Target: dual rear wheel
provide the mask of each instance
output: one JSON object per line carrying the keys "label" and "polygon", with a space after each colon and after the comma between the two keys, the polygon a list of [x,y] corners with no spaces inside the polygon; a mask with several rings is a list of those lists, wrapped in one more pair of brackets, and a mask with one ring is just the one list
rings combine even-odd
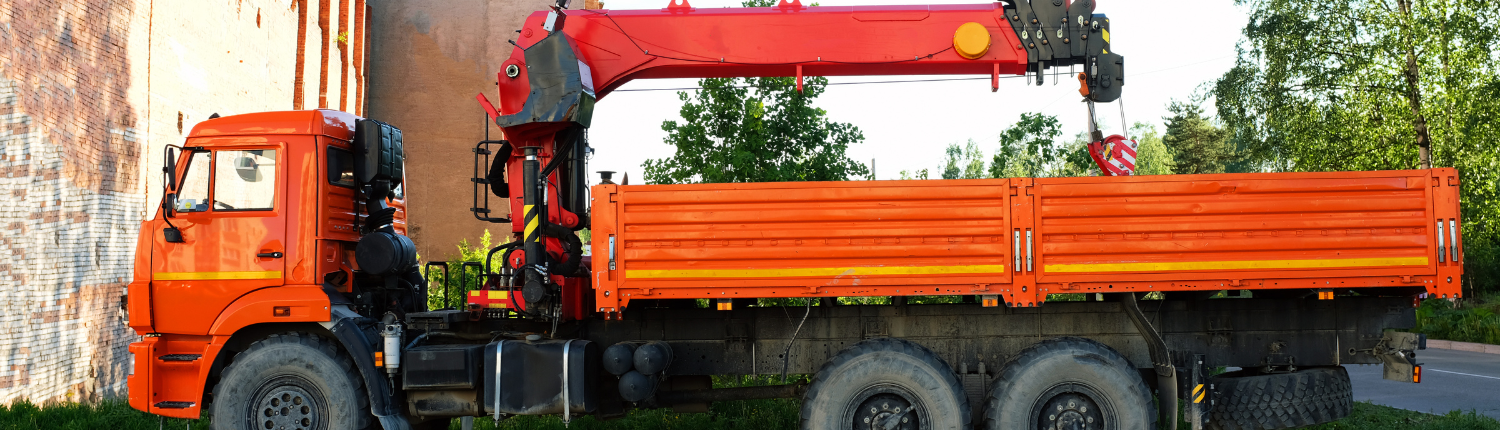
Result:
{"label": "dual rear wheel", "polygon": [[[1121,354],[1098,342],[1080,338],[1056,338],[1031,346],[1010,361],[991,388],[984,405],[982,429],[1155,429],[1155,410],[1150,392],[1133,366]],[[863,341],[844,351],[824,365],[815,376],[803,402],[802,429],[878,429],[883,430],[972,429],[971,410],[960,381],[949,365],[927,348],[905,340],[884,338]]]}

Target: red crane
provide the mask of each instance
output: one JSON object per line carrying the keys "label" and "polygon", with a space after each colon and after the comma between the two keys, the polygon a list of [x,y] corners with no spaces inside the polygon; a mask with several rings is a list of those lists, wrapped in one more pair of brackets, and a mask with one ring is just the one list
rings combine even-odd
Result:
{"label": "red crane", "polygon": [[[1123,58],[1110,50],[1109,18],[1094,13],[1095,1],[1010,2],[964,5],[807,7],[798,0],[781,0],[778,6],[743,8],[696,8],[686,0],[673,0],[660,10],[567,10],[563,0],[551,11],[531,14],[513,42],[517,46],[498,74],[498,107],[481,95],[477,98],[506,136],[497,152],[482,144],[475,152],[506,159],[491,165],[486,181],[495,195],[510,200],[510,213],[525,217],[512,228],[522,238],[521,250],[509,253],[508,262],[526,274],[528,299],[547,296],[545,283],[533,281],[551,278],[565,290],[572,289],[563,275],[577,270],[581,247],[571,242],[571,231],[586,228],[586,135],[595,102],[631,80],[657,78],[795,76],[800,87],[803,76],[904,75],[991,75],[993,90],[998,91],[1000,75],[1027,75],[1040,85],[1051,70],[1063,66],[1082,66],[1080,91],[1090,104],[1118,99],[1123,85]],[[497,222],[511,222],[506,218],[489,217],[488,204],[475,204],[476,218]],[[576,307],[565,306],[564,314],[574,314]]]}

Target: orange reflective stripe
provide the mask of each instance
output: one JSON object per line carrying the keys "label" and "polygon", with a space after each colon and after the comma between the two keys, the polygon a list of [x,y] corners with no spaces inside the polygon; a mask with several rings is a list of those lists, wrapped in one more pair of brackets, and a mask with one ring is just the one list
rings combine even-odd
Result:
{"label": "orange reflective stripe", "polygon": [[1325,259],[1303,260],[1216,261],[1190,262],[1106,263],[1102,264],[1052,264],[1044,266],[1045,270],[1052,273],[1104,272],[1139,272],[1262,269],[1345,268],[1395,266],[1424,266],[1428,264],[1428,257],[1397,257],[1391,258]]}
{"label": "orange reflective stripe", "polygon": [[687,278],[751,278],[796,277],[861,276],[886,275],[976,274],[1005,273],[1004,265],[968,265],[961,266],[875,267],[800,268],[764,269],[646,270],[626,270],[626,277],[634,279]]}
{"label": "orange reflective stripe", "polygon": [[267,279],[278,279],[282,278],[282,271],[233,271],[231,272],[162,272],[154,273],[152,279],[155,280],[244,280]]}

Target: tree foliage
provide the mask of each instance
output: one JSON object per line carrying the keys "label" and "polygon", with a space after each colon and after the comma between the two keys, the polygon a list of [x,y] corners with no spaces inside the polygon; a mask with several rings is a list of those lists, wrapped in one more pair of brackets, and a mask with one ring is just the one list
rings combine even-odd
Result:
{"label": "tree foliage", "polygon": [[[1137,139],[1140,144],[1137,155],[1137,167],[1134,174],[1138,176],[1143,175],[1166,175],[1176,173],[1177,163],[1170,149],[1163,143],[1163,139],[1154,126],[1138,122],[1131,127],[1131,137]],[[1089,161],[1088,167],[1094,167],[1093,162]]]}
{"label": "tree foliage", "polygon": [[986,163],[978,144],[971,139],[963,148],[956,144],[950,144],[945,151],[946,160],[941,179],[977,179],[986,177]]}
{"label": "tree foliage", "polygon": [[712,78],[700,80],[701,91],[677,93],[684,103],[680,111],[683,121],[667,120],[662,127],[668,134],[666,141],[677,149],[671,158],[647,160],[644,165],[647,182],[651,184],[807,181],[840,181],[869,175],[869,168],[846,155],[849,145],[864,141],[861,131],[851,124],[830,121],[823,109],[812,106],[812,101],[826,90],[827,80],[821,77],[807,77],[803,92],[797,92],[794,78]]}
{"label": "tree foliage", "polygon": [[1174,101],[1167,107],[1172,116],[1165,118],[1167,132],[1159,140],[1168,149],[1174,161],[1174,170],[1180,174],[1224,173],[1229,166],[1239,158],[1234,146],[1228,139],[1228,132],[1203,116],[1203,109],[1196,104]]}
{"label": "tree foliage", "polygon": [[1045,177],[1046,167],[1053,166],[1064,162],[1058,158],[1063,149],[1057,145],[1056,139],[1061,135],[1060,123],[1056,117],[1037,113],[1023,113],[1019,121],[1001,132],[999,139],[1000,147],[994,156],[989,167],[989,176],[993,178],[1018,177]]}
{"label": "tree foliage", "polygon": [[1500,131],[1500,24],[1500,1],[1472,0],[1236,0],[1252,10],[1236,65],[1213,85],[1219,116],[1249,165],[1259,169],[1297,171],[1408,169],[1422,167],[1419,142],[1430,141],[1432,165],[1458,167],[1462,179],[1468,273],[1495,272],[1500,225],[1495,222],[1500,213],[1500,153],[1489,144]]}

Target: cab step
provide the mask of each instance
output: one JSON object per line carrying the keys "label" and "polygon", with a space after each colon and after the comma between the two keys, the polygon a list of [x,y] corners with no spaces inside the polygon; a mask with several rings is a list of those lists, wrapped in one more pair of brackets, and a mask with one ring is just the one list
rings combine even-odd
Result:
{"label": "cab step", "polygon": [[184,409],[193,407],[195,404],[194,402],[176,401],[163,401],[155,404],[153,407],[163,409]]}
{"label": "cab step", "polygon": [[162,361],[169,362],[190,362],[195,361],[201,358],[202,354],[166,354],[158,358]]}

